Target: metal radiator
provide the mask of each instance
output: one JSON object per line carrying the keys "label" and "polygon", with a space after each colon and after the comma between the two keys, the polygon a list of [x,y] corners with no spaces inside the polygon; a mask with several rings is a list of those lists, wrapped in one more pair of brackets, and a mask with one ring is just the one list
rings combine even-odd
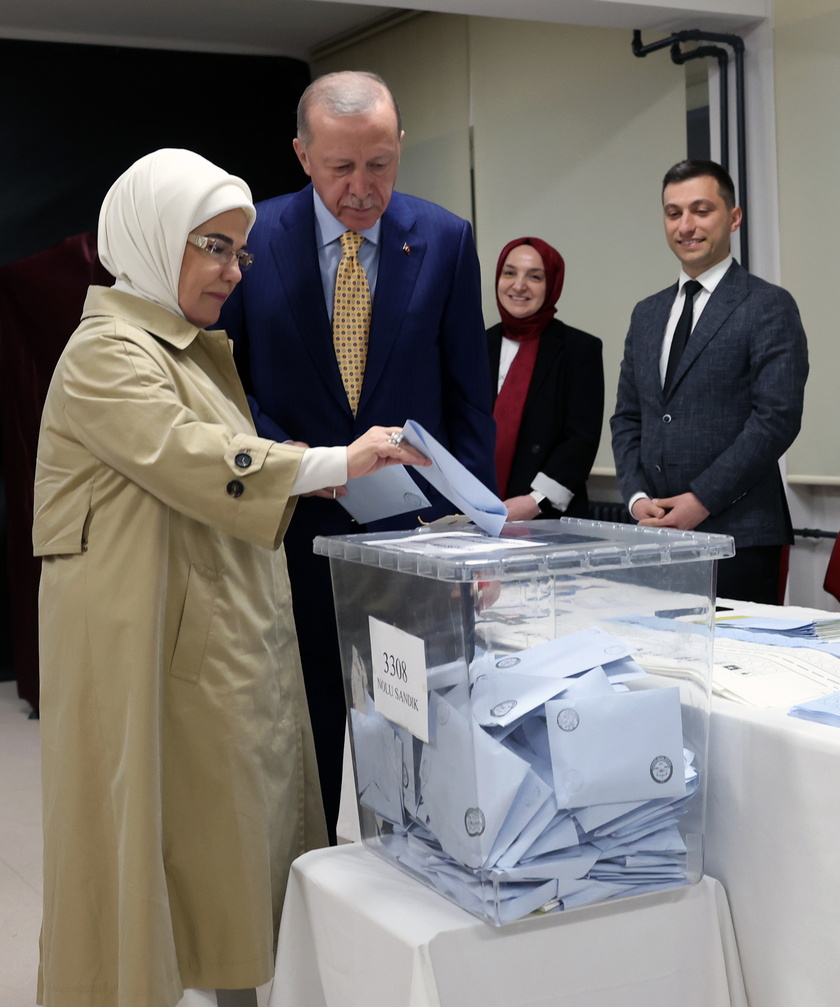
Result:
{"label": "metal radiator", "polygon": [[589,519],[594,520],[615,523],[634,523],[624,503],[597,501],[589,501]]}

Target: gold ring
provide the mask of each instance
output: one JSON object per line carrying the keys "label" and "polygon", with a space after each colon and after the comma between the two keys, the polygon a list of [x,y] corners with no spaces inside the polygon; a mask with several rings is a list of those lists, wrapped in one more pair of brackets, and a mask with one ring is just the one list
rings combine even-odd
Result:
{"label": "gold ring", "polygon": [[337,491],[336,487],[333,487],[332,494],[334,501],[336,498]]}

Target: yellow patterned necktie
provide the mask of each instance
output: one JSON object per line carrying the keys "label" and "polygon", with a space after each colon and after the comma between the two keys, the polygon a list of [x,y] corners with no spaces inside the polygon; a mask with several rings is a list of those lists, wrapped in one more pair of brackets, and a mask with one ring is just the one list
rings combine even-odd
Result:
{"label": "yellow patterned necktie", "polygon": [[340,238],[343,253],[337,270],[333,314],[333,338],[336,355],[342,380],[352,412],[356,414],[363,381],[371,314],[371,303],[370,290],[364,269],[358,258],[358,252],[364,237],[355,231],[346,231]]}

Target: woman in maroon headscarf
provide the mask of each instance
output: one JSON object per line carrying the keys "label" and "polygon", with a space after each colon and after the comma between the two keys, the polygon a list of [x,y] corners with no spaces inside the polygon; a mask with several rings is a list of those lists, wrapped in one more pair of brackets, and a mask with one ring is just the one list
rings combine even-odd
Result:
{"label": "woman in maroon headscarf", "polygon": [[537,237],[522,237],[505,245],[496,267],[496,297],[502,321],[487,331],[495,402],[494,413],[497,423],[496,467],[500,494],[508,507],[509,521],[540,517],[588,516],[586,481],[598,450],[603,417],[604,383],[601,340],[555,319],[556,305],[562,291],[565,269],[563,257],[551,246]]}

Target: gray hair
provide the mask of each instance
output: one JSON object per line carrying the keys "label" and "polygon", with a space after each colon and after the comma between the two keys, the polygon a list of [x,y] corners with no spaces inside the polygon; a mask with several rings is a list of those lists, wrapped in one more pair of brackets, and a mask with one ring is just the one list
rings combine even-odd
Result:
{"label": "gray hair", "polygon": [[319,77],[306,88],[299,102],[297,112],[297,137],[303,148],[308,147],[313,138],[309,122],[310,109],[317,105],[333,116],[349,116],[370,114],[382,100],[388,101],[394,109],[397,121],[397,137],[403,132],[399,108],[390,90],[381,77],[374,73],[363,71],[339,71]]}

